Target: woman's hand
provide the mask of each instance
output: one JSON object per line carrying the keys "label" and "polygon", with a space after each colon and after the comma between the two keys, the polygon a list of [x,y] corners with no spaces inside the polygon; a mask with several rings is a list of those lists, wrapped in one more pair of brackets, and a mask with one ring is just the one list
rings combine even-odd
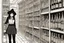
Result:
{"label": "woman's hand", "polygon": [[7,32],[4,32],[4,36],[6,33]]}

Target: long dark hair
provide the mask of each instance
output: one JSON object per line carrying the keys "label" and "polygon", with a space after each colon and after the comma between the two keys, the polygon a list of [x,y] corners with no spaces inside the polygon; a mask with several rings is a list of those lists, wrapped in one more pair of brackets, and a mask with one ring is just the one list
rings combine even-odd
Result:
{"label": "long dark hair", "polygon": [[[14,10],[13,9],[7,12],[8,14],[8,16],[5,22],[5,24],[7,24],[9,19],[11,18],[10,14],[13,13],[13,19],[15,20],[15,16],[16,14]],[[15,21],[14,23],[15,26]]]}

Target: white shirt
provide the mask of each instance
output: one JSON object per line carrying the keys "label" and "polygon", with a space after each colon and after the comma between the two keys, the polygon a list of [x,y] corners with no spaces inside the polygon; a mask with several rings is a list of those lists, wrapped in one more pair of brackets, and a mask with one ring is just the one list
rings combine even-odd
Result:
{"label": "white shirt", "polygon": [[9,19],[9,24],[14,24],[14,20],[13,19]]}

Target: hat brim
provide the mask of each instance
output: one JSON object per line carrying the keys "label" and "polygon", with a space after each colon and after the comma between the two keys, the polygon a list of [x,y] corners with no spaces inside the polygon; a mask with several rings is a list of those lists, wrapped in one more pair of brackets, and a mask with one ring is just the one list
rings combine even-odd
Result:
{"label": "hat brim", "polygon": [[15,16],[16,14],[16,12],[12,9],[6,13],[11,14],[12,12]]}

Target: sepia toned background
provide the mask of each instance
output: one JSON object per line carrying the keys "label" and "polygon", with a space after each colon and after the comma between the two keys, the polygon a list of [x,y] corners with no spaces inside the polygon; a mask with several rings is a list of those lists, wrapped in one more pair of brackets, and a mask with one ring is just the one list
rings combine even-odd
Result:
{"label": "sepia toned background", "polygon": [[[2,12],[2,19],[3,17],[2,22],[3,22],[2,25],[2,33],[4,33],[6,31],[7,25],[4,24],[5,21],[8,15],[7,12],[11,9],[13,8],[16,12],[17,16],[16,14],[16,27],[18,31],[17,35],[16,36],[16,43],[63,43],[64,41],[64,0],[2,0],[2,9],[3,7]],[[2,35],[3,39],[3,43],[8,43],[8,39],[7,35],[2,34],[3,36]]]}

